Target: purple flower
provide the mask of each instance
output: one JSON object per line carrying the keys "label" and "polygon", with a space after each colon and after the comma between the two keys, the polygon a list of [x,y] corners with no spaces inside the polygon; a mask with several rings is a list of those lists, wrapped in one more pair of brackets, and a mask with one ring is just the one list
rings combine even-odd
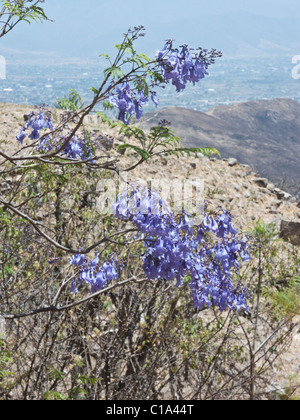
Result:
{"label": "purple flower", "polygon": [[76,266],[81,266],[85,264],[85,256],[80,254],[77,254],[73,256],[70,261],[70,264]]}
{"label": "purple flower", "polygon": [[38,140],[40,136],[40,130],[44,129],[44,130],[48,129],[53,130],[54,128],[53,124],[52,119],[51,117],[45,117],[43,109],[40,109],[39,115],[32,112],[32,113],[26,116],[27,121],[26,122],[24,126],[21,130],[21,134],[17,136],[17,139],[21,145],[26,136],[26,130],[30,129],[31,127],[32,131],[29,137],[32,140]]}
{"label": "purple flower", "polygon": [[157,60],[162,60],[162,59],[168,50],[169,50],[172,43],[172,41],[168,40],[165,44],[163,49],[162,50],[157,52],[156,56]]}
{"label": "purple flower", "polygon": [[[203,221],[202,226],[194,226],[186,213],[177,221],[171,210],[163,204],[157,193],[153,193],[146,188],[140,187],[131,192],[127,192],[119,196],[115,208],[116,217],[125,220],[129,220],[136,225],[137,229],[143,236],[145,251],[143,257],[143,268],[146,275],[149,280],[163,279],[167,281],[175,280],[178,287],[182,285],[187,276],[191,277],[190,287],[193,297],[195,307],[202,309],[217,305],[222,312],[227,309],[234,310],[247,309],[247,293],[243,289],[235,287],[232,277],[232,270],[237,270],[240,266],[239,257],[246,261],[250,256],[247,250],[247,238],[237,239],[237,233],[232,224],[232,217],[229,212],[224,212],[215,218],[206,214]],[[216,237],[214,245],[205,242],[205,231]],[[159,205],[155,213],[151,212],[151,201],[153,197]]]}
{"label": "purple flower", "polygon": [[17,135],[16,137],[19,143],[22,144],[23,144],[23,142],[26,137],[26,133],[23,127],[21,130],[21,131],[20,135]]}
{"label": "purple flower", "polygon": [[172,41],[167,41],[162,51],[157,52],[156,58],[161,68],[163,78],[165,83],[172,81],[172,83],[176,88],[178,92],[184,90],[188,82],[195,84],[208,75],[207,70],[208,66],[214,62],[215,57],[221,56],[221,53],[214,50],[210,52],[200,49],[199,54],[191,53],[192,50],[185,46],[183,46],[181,51],[172,48]]}
{"label": "purple flower", "polygon": [[156,92],[152,92],[151,95],[151,99],[153,103],[154,103],[157,108],[159,104],[159,101],[156,97],[157,93],[156,95]]}
{"label": "purple flower", "polygon": [[74,137],[66,146],[64,151],[67,157],[73,159],[77,159],[78,157],[82,157],[83,150],[82,152],[82,146],[76,137]]}
{"label": "purple flower", "polygon": [[99,254],[91,261],[89,263],[83,255],[76,255],[70,261],[71,265],[80,267],[80,272],[77,279],[72,282],[71,289],[71,293],[78,293],[78,283],[80,286],[83,282],[90,287],[93,294],[99,291],[104,288],[107,284],[113,280],[117,280],[119,276],[116,265],[117,258],[112,258],[109,262],[104,260],[103,265],[99,266]]}
{"label": "purple flower", "polygon": [[194,66],[190,70],[190,76],[189,81],[193,83],[194,85],[202,79],[208,74],[204,65],[197,59]]}
{"label": "purple flower", "polygon": [[35,140],[39,139],[40,135],[39,130],[35,129],[34,128],[32,132],[29,136],[29,137],[31,140]]}
{"label": "purple flower", "polygon": [[73,294],[78,293],[77,284],[76,280],[73,280],[71,284],[71,288],[70,293]]}
{"label": "purple flower", "polygon": [[[159,82],[166,83],[172,82],[178,93],[184,90],[188,82],[195,84],[206,76],[208,66],[213,63],[216,56],[220,56],[220,53],[213,49],[210,53],[205,50],[200,49],[200,52],[195,54],[187,46],[183,46],[180,50],[172,48],[173,40],[167,40],[162,50],[157,51],[156,58],[158,70],[154,69],[158,77],[159,72],[163,79]],[[118,119],[128,126],[130,118],[134,115],[139,119],[143,114],[142,108],[148,102],[148,98],[143,91],[131,88],[129,82],[127,81],[117,86],[114,92],[110,92],[110,103],[119,110]],[[157,108],[159,102],[156,98],[156,92],[150,91],[152,100]],[[158,84],[157,81],[152,83],[154,86]]]}
{"label": "purple flower", "polygon": [[60,259],[61,258],[56,258],[48,262],[50,266],[51,265],[56,264]]}
{"label": "purple flower", "polygon": [[138,91],[137,96],[130,87],[129,82],[125,82],[116,89],[116,93],[110,95],[110,102],[114,107],[118,108],[119,112],[118,119],[123,121],[124,125],[129,125],[129,119],[134,113],[138,119],[142,117],[143,113],[142,108],[148,101],[148,99],[143,91]]}

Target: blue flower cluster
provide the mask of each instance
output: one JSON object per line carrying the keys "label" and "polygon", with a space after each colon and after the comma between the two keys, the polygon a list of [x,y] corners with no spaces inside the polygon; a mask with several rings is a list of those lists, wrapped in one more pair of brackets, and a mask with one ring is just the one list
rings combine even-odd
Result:
{"label": "blue flower cluster", "polygon": [[207,61],[199,55],[193,57],[190,49],[185,44],[180,52],[178,49],[171,49],[172,41],[167,41],[163,49],[157,53],[156,57],[160,64],[162,69],[162,74],[165,82],[173,81],[171,82],[176,88],[177,92],[184,90],[188,82],[195,84],[208,75],[207,70],[209,62]]}
{"label": "blue flower cluster", "polygon": [[[139,91],[137,95],[134,89],[131,89],[129,82],[125,82],[118,86],[115,93],[110,93],[110,103],[119,110],[118,119],[123,121],[125,125],[129,124],[130,117],[135,114],[138,120],[143,116],[142,107],[149,101],[144,91]],[[158,103],[155,97],[155,92],[152,92],[151,97],[152,100],[157,107]]]}
{"label": "blue flower cluster", "polygon": [[[27,135],[26,131],[30,129],[29,139],[37,141],[41,136],[40,130],[48,130],[55,131],[50,111],[46,112],[42,107],[37,115],[33,112],[25,117],[27,121],[21,129],[20,134],[16,136],[17,140],[22,145]],[[66,145],[61,155],[65,155],[67,158],[74,159],[89,160],[94,157],[94,151],[97,145],[91,138],[87,139],[84,135],[80,136],[74,136]],[[46,153],[53,152],[60,149],[62,145],[66,142],[67,137],[61,135],[54,137],[51,133],[47,135],[43,135],[41,141],[36,145],[36,150],[41,153]]]}
{"label": "blue flower cluster", "polygon": [[95,293],[99,291],[105,287],[110,281],[118,279],[119,276],[116,265],[117,260],[112,257],[110,261],[106,261],[99,267],[99,257],[97,254],[96,258],[89,262],[84,255],[80,254],[76,254],[71,258],[70,263],[73,266],[77,267],[81,270],[77,279],[73,280],[71,287],[71,294],[78,293],[78,284],[80,285],[85,284],[91,287],[91,292]]}
{"label": "blue flower cluster", "polygon": [[42,108],[37,116],[34,112],[26,116],[26,120],[25,126],[21,128],[21,132],[16,137],[21,145],[27,136],[26,131],[27,130],[31,129],[31,133],[28,137],[32,140],[38,140],[40,137],[40,131],[48,129],[53,130],[54,128],[53,122],[51,116],[46,117]]}
{"label": "blue flower cluster", "polygon": [[[208,75],[208,66],[214,63],[216,57],[220,57],[222,54],[214,49],[210,51],[199,48],[197,53],[193,53],[185,44],[180,50],[172,48],[172,41],[168,40],[165,44],[164,48],[156,54],[154,73],[158,77],[159,83],[157,81],[152,83],[152,86],[156,86],[161,83],[164,84],[171,82],[176,88],[178,92],[184,90],[188,82],[195,84]],[[135,114],[138,119],[143,115],[142,107],[148,102],[149,98],[144,91],[140,91],[136,94],[135,90],[131,88],[127,80],[117,87],[115,92],[111,92],[110,97],[110,103],[119,110],[119,114],[118,118],[128,125],[131,116]],[[155,91],[151,91],[151,99],[157,107],[159,103]]]}
{"label": "blue flower cluster", "polygon": [[233,285],[233,273],[238,271],[242,262],[251,259],[248,250],[248,239],[244,237],[239,238],[237,230],[233,226],[231,213],[221,210],[217,216],[206,215],[201,225],[195,227],[192,220],[186,213],[177,221],[171,210],[159,199],[158,195],[143,187],[132,192],[126,192],[119,196],[115,208],[116,217],[133,222],[142,236],[145,249],[143,257],[143,268],[149,280],[176,280],[179,287],[188,279],[193,296],[195,307],[202,309],[217,305],[221,311],[228,309],[247,310],[247,290],[242,287]]}

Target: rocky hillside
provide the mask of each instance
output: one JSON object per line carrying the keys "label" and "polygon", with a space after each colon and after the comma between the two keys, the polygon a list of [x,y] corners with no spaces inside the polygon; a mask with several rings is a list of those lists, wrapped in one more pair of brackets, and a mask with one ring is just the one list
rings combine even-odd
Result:
{"label": "rocky hillside", "polygon": [[[295,223],[297,227],[300,222],[300,209],[297,205],[297,201],[295,197],[279,188],[259,173],[254,171],[250,166],[234,158],[210,159],[203,157],[183,157],[179,159],[173,156],[167,158],[157,157],[130,172],[130,177],[134,180],[140,179],[144,180],[159,179],[168,180],[192,178],[204,181],[205,196],[215,207],[219,205],[231,211],[236,217],[236,224],[241,228],[245,229],[254,225],[258,221],[275,224],[281,230],[282,221]],[[17,105],[0,103],[0,146],[7,154],[17,150],[18,146],[15,136],[24,122],[23,118],[24,114],[29,113],[32,108]],[[198,133],[201,137],[206,130],[219,128],[211,122],[219,119],[218,117],[187,110],[171,109],[162,109],[159,115],[163,118],[172,119],[174,127],[189,123],[188,116],[201,114],[201,122],[206,121],[206,125],[202,124],[202,131]],[[118,133],[117,129],[112,130],[101,123],[98,118],[91,116],[86,119],[87,126],[115,139],[115,146],[124,140]],[[124,164],[128,165],[136,161],[135,153],[127,151],[124,158],[120,159],[120,165]],[[118,158],[122,157],[113,148],[110,153]],[[193,135],[197,134],[191,125],[190,131],[194,130]],[[207,145],[202,137],[201,144]],[[174,122],[176,114],[179,122]],[[187,139],[183,137],[184,142],[188,144]]]}
{"label": "rocky hillside", "polygon": [[236,157],[242,164],[248,164],[257,172],[282,185],[293,194],[300,194],[300,104],[290,99],[277,99],[270,101],[264,100],[241,103],[231,106],[221,106],[204,113],[182,108],[170,107],[146,114],[140,126],[147,128],[157,124],[162,118],[171,122],[173,128],[186,145],[197,147],[213,146],[221,152],[223,158]]}

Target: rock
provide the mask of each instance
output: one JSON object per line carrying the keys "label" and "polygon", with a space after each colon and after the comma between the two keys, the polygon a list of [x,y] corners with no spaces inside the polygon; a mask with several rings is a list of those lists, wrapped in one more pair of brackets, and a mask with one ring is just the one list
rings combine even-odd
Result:
{"label": "rock", "polygon": [[284,192],[284,200],[287,201],[291,201],[293,197],[292,196],[292,195],[286,192]]}
{"label": "rock", "polygon": [[236,165],[238,163],[237,159],[233,158],[230,158],[228,161],[228,165],[232,167]]}
{"label": "rock", "polygon": [[243,171],[242,176],[245,177],[246,177],[252,174],[252,169],[249,165],[243,164],[242,166],[241,164]]}
{"label": "rock", "polygon": [[261,194],[271,194],[269,190],[265,188],[261,187],[259,187],[258,190]]}
{"label": "rock", "polygon": [[156,175],[158,172],[158,170],[157,170],[154,168],[150,170],[148,170],[148,173],[152,175]]}
{"label": "rock", "polygon": [[252,171],[251,167],[249,166],[251,165],[245,164],[241,164],[241,167],[247,169],[247,170],[251,170]]}
{"label": "rock", "polygon": [[204,156],[204,154],[200,153],[196,153],[196,157],[199,158],[203,158]]}
{"label": "rock", "polygon": [[283,220],[281,222],[280,233],[280,237],[285,240],[293,244],[294,245],[300,245],[300,224],[299,222],[295,222]]}
{"label": "rock", "polygon": [[251,197],[251,193],[247,190],[248,191],[244,191],[244,195],[246,198],[250,198]]}
{"label": "rock", "polygon": [[258,186],[262,187],[267,188],[267,187],[269,184],[269,183],[268,179],[264,178],[257,178],[253,179],[253,183],[254,181]]}
{"label": "rock", "polygon": [[105,150],[109,151],[113,148],[114,144],[114,138],[112,136],[106,135],[102,135],[96,138],[96,140],[102,145]]}
{"label": "rock", "polygon": [[227,199],[221,195],[216,195],[214,196],[215,200],[216,200],[224,203],[225,201],[226,203]]}
{"label": "rock", "polygon": [[279,189],[280,188],[275,188],[274,191],[276,193],[277,197],[279,200],[283,200],[284,198],[285,192]]}
{"label": "rock", "polygon": [[237,191],[241,191],[241,187],[236,183],[234,183],[232,184],[235,190]]}
{"label": "rock", "polygon": [[285,201],[291,201],[292,199],[292,195],[288,193],[285,193],[284,198]]}
{"label": "rock", "polygon": [[274,191],[276,193],[277,197],[279,200],[290,201],[292,199],[292,195],[288,193],[277,188],[275,188]]}

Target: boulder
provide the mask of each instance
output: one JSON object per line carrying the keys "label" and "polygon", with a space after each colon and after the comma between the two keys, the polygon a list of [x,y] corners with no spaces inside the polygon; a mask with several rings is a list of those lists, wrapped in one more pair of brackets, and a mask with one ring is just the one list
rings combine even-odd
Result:
{"label": "boulder", "polygon": [[237,165],[238,162],[237,159],[233,158],[230,158],[228,161],[228,165],[232,167],[236,165]]}
{"label": "boulder", "polygon": [[300,244],[300,223],[298,222],[294,222],[283,220],[281,221],[280,236],[281,238],[295,245],[299,246]]}
{"label": "boulder", "polygon": [[268,179],[264,178],[255,178],[257,179],[253,179],[253,180],[258,186],[266,188],[269,184],[269,183]]}

